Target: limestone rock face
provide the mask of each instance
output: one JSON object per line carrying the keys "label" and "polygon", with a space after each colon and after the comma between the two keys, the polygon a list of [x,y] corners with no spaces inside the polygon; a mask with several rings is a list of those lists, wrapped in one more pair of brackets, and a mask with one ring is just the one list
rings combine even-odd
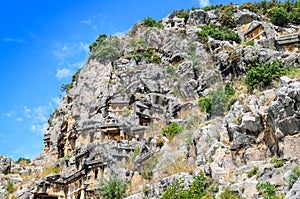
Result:
{"label": "limestone rock face", "polygon": [[196,26],[206,24],[208,23],[208,19],[207,14],[204,10],[195,10],[190,12],[189,17],[187,21],[188,26],[189,25]]}
{"label": "limestone rock face", "polygon": [[12,159],[9,157],[4,156],[0,156],[0,173],[7,174],[11,171],[11,167]]}
{"label": "limestone rock face", "polygon": [[244,10],[236,12],[233,15],[233,17],[238,25],[246,24],[258,19],[259,17],[258,15],[254,13],[249,11],[249,10],[244,9]]}
{"label": "limestone rock face", "polygon": [[269,107],[268,112],[269,119],[273,126],[285,135],[293,135],[299,133],[300,129],[300,109],[299,111],[300,105],[300,83],[296,81],[292,81],[285,77],[284,76],[281,80],[280,88],[278,90],[276,94],[276,98],[272,101]]}
{"label": "limestone rock face", "polygon": [[[227,186],[246,198],[260,198],[256,187],[258,183],[271,182],[281,193],[286,193],[286,174],[299,162],[300,100],[300,82],[281,76],[279,89],[268,87],[250,90],[242,80],[252,64],[273,62],[273,60],[282,61],[289,65],[298,67],[300,62],[300,54],[279,51],[274,48],[277,31],[281,29],[269,23],[258,21],[262,17],[247,10],[240,10],[234,5],[233,17],[238,25],[233,31],[238,31],[244,42],[245,27],[261,25],[264,31],[263,37],[252,46],[214,39],[210,36],[202,39],[198,32],[202,31],[201,26],[211,24],[220,25],[219,19],[224,11],[216,9],[211,11],[193,10],[178,17],[179,11],[175,11],[160,21],[163,27],[148,27],[143,22],[137,23],[124,37],[108,36],[101,42],[97,41],[85,66],[79,70],[72,82],[72,86],[48,120],[48,127],[44,135],[44,152],[27,166],[12,163],[11,158],[0,157],[0,198],[10,196],[5,187],[9,181],[18,189],[14,194],[19,198],[25,199],[30,198],[93,199],[98,189],[100,180],[116,175],[122,178],[128,185],[128,199],[157,198],[177,179],[181,179],[186,189],[198,172],[203,172],[216,186],[217,193],[213,193],[217,199]],[[211,107],[220,107],[224,116],[219,116],[209,113],[209,101],[205,111],[199,109],[200,98],[215,100]],[[226,88],[229,82],[234,94],[228,96]],[[224,89],[220,94],[218,88]]]}
{"label": "limestone rock face", "polygon": [[298,178],[298,179],[294,184],[291,190],[286,194],[285,198],[288,199],[296,199],[300,198],[300,189],[299,191],[300,185],[300,178]]}

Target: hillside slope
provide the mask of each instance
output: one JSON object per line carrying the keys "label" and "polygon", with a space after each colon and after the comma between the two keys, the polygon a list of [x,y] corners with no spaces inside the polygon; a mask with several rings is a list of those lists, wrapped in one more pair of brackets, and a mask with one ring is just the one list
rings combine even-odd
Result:
{"label": "hillside slope", "polygon": [[[29,165],[13,164],[5,167],[0,164],[1,178],[0,183],[19,189],[10,191],[0,186],[0,199],[14,195],[19,198],[93,198],[104,193],[100,183],[106,183],[105,179],[121,179],[126,185],[126,198],[174,198],[176,194],[180,198],[237,198],[284,197],[280,194],[287,194],[287,198],[297,198],[299,191],[296,182],[300,174],[299,168],[300,134],[300,84],[296,79],[300,61],[299,48],[299,26],[279,27],[271,23],[262,15],[233,5],[208,11],[197,9],[190,11],[175,11],[158,22],[149,17],[137,24],[125,35],[120,37],[100,35],[90,47],[91,52],[87,64],[74,75],[71,83],[63,86],[67,94],[48,120],[49,125],[44,135],[44,152]],[[223,20],[229,8],[233,14]],[[6,157],[2,162],[10,162]]]}

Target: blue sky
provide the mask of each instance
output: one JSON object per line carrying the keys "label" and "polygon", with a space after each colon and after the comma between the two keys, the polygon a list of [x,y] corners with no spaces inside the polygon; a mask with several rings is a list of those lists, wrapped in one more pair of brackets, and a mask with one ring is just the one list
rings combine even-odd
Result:
{"label": "blue sky", "polygon": [[[101,33],[112,34],[123,33],[127,31],[136,23],[146,17],[151,16],[156,19],[161,19],[174,10],[203,6],[220,2],[205,0],[154,0],[150,1],[134,0],[124,1],[112,0],[108,1],[94,0],[12,0],[6,1],[2,0],[0,4],[0,65],[1,69],[0,78],[0,90],[1,94],[0,109],[0,154],[10,156],[15,160],[20,157],[33,158],[39,155],[43,148],[43,134],[47,126],[48,118],[60,101],[60,86],[64,83],[68,83],[71,79],[72,74],[76,72],[79,67],[83,66],[88,54],[88,47]],[[243,3],[239,1],[234,3]]]}

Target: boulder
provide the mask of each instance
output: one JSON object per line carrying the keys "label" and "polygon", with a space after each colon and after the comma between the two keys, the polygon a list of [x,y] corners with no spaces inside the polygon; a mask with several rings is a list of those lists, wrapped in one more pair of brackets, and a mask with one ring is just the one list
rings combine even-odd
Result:
{"label": "boulder", "polygon": [[258,15],[254,13],[249,11],[250,10],[242,9],[244,10],[239,10],[233,14],[233,17],[236,22],[237,25],[241,25],[244,24],[249,23],[255,20],[258,20],[259,16]]}
{"label": "boulder", "polygon": [[4,187],[0,185],[0,198],[2,199],[3,198],[7,198],[8,194],[5,188],[6,187]]}
{"label": "boulder", "polygon": [[206,24],[208,20],[207,17],[207,15],[205,11],[200,9],[201,10],[194,10],[190,12],[189,17],[187,23],[188,25],[195,26]]}
{"label": "boulder", "polygon": [[12,159],[9,157],[4,156],[0,156],[0,173],[8,174],[11,170]]}
{"label": "boulder", "polygon": [[295,159],[299,158],[300,144],[299,146],[300,140],[300,134],[295,134],[297,135],[289,136],[284,137],[283,142],[284,149],[283,150],[284,158],[287,159]]}
{"label": "boulder", "polygon": [[247,134],[249,134],[257,136],[263,128],[263,124],[262,119],[259,115],[255,115],[251,112],[248,112],[242,116],[242,120],[241,127]]}
{"label": "boulder", "polygon": [[268,120],[275,128],[277,130],[281,131],[285,135],[292,135],[297,134],[300,130],[300,84],[298,81],[290,80],[286,77],[282,77],[280,81],[281,81],[281,86],[276,93],[276,97],[270,104],[268,111]]}

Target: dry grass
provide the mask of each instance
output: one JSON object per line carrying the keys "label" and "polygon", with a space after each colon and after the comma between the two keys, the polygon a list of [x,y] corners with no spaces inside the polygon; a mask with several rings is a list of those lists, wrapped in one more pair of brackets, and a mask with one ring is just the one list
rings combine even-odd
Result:
{"label": "dry grass", "polygon": [[160,169],[160,171],[161,175],[166,177],[168,176],[182,172],[187,172],[194,171],[196,169],[195,166],[195,162],[193,161],[189,161],[187,160],[183,157],[179,157],[179,158],[175,160],[175,161],[170,164],[169,164],[165,167]]}

